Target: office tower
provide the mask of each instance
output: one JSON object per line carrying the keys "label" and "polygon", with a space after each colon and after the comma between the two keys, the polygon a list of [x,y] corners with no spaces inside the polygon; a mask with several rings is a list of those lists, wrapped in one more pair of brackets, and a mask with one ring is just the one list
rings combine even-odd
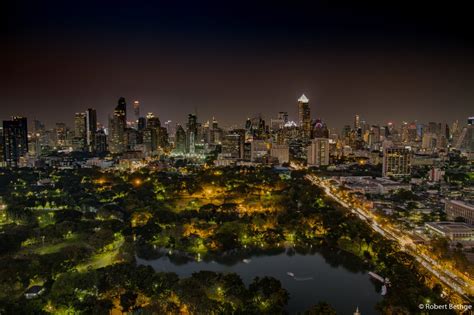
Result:
{"label": "office tower", "polygon": [[4,147],[3,130],[3,126],[4,125],[0,126],[0,167],[4,167],[5,165]]}
{"label": "office tower", "polygon": [[45,126],[41,121],[35,119],[34,121],[33,119],[33,130],[31,130],[35,133],[40,133],[44,132]]}
{"label": "office tower", "polygon": [[462,151],[462,152],[466,152],[470,153],[474,152],[474,116],[468,118],[468,125],[462,129],[462,130],[455,144],[455,148]]}
{"label": "office tower", "polygon": [[65,147],[68,143],[68,132],[69,132],[65,123],[56,123],[55,128],[54,138],[54,143],[56,147],[60,148]]}
{"label": "office tower", "polygon": [[285,124],[288,122],[288,112],[284,111],[282,111],[278,113],[278,118],[279,120],[283,120]]}
{"label": "office tower", "polygon": [[272,144],[270,151],[270,156],[276,158],[280,164],[287,163],[289,162],[289,145],[287,144]]}
{"label": "office tower", "polygon": [[163,149],[165,149],[169,148],[169,137],[168,130],[166,127],[162,127],[159,129],[158,136],[158,146]]}
{"label": "office tower", "polygon": [[[207,122],[207,128],[205,136],[204,134],[205,142],[209,144],[214,145],[221,143],[222,139],[222,129],[218,127],[218,123],[216,119],[213,116],[212,120],[212,123]],[[203,133],[205,129],[206,128],[203,128]]]}
{"label": "office tower", "polygon": [[360,117],[357,113],[354,117],[354,130],[356,130],[356,131],[360,129],[361,129]]}
{"label": "office tower", "polygon": [[95,149],[95,135],[97,131],[97,114],[95,109],[89,108],[86,111],[86,144],[87,150],[92,153]]}
{"label": "office tower", "polygon": [[374,145],[375,144],[380,143],[381,139],[381,130],[380,126],[376,125],[372,125],[370,128],[369,145],[370,146]]}
{"label": "office tower", "polygon": [[226,158],[233,159],[243,159],[243,144],[244,134],[238,132],[234,130],[223,137],[221,149],[221,155]]}
{"label": "office tower", "polygon": [[3,121],[3,151],[4,161],[8,167],[19,167],[20,157],[25,157],[28,153],[28,140],[27,119],[24,117],[13,117],[12,120]]}
{"label": "office tower", "polygon": [[311,144],[307,148],[307,164],[310,166],[325,166],[329,165],[329,139],[325,138],[316,138],[311,140]]}
{"label": "office tower", "polygon": [[264,140],[253,140],[250,144],[250,160],[253,162],[261,162],[263,158],[264,158],[268,155],[269,151],[269,143],[268,143]]}
{"label": "office tower", "polygon": [[161,127],[161,123],[159,117],[154,116],[151,112],[147,114],[147,120],[146,127],[143,131],[143,143],[147,149],[147,150],[152,151],[156,151],[160,145],[160,140],[162,131]]}
{"label": "office tower", "polygon": [[351,133],[351,129],[350,125],[344,125],[343,129],[342,130],[342,137],[343,139],[347,139],[347,141],[350,137]]}
{"label": "office tower", "polygon": [[140,131],[146,128],[146,118],[144,117],[139,117],[137,124],[137,129]]}
{"label": "office tower", "polygon": [[186,153],[186,143],[187,145],[186,137],[186,133],[182,126],[178,124],[177,124],[176,128],[175,141],[175,151],[178,153],[182,154]]}
{"label": "office tower", "polygon": [[135,100],[133,103],[134,120],[134,123],[137,123],[140,117],[140,105],[139,101]]}
{"label": "office tower", "polygon": [[428,132],[434,133],[435,134],[439,134],[441,131],[441,124],[439,123],[433,122],[429,122],[428,125]]}
{"label": "office tower", "polygon": [[107,152],[107,137],[105,133],[104,129],[100,128],[94,135],[95,138],[94,143],[94,151],[97,153],[103,153]]}
{"label": "office tower", "polygon": [[279,112],[277,118],[275,119],[271,119],[270,123],[270,127],[272,131],[283,129],[286,123],[287,125],[288,121],[288,113],[286,112]]}
{"label": "office tower", "polygon": [[454,220],[460,217],[468,224],[474,224],[474,205],[462,201],[456,200],[446,200],[445,205],[445,211],[449,220]]}
{"label": "office tower", "polygon": [[126,115],[126,100],[122,97],[118,99],[118,104],[115,109],[113,116],[109,121],[110,138],[109,139],[109,149],[111,153],[122,153],[125,149],[125,141]]}
{"label": "office tower", "polygon": [[146,127],[149,128],[159,128],[161,127],[161,123],[159,119],[159,117],[155,117],[153,113],[151,113],[151,112],[147,114],[146,119]]}
{"label": "office tower", "polygon": [[311,137],[311,119],[310,114],[309,99],[303,94],[298,100],[298,116],[299,126],[301,130],[303,138],[308,139]]}
{"label": "office tower", "polygon": [[73,145],[73,149],[76,151],[82,151],[85,149],[86,141],[86,134],[87,129],[86,124],[86,114],[81,112],[82,113],[76,113],[74,119],[74,130]]}
{"label": "office tower", "polygon": [[394,147],[392,148],[385,148],[383,154],[383,177],[394,176],[406,176],[410,175],[411,169],[411,153],[409,149],[398,147]]}
{"label": "office tower", "polygon": [[195,152],[195,146],[197,142],[198,136],[198,129],[197,116],[194,114],[189,114],[188,117],[188,121],[186,127],[186,152],[192,154],[196,153]]}

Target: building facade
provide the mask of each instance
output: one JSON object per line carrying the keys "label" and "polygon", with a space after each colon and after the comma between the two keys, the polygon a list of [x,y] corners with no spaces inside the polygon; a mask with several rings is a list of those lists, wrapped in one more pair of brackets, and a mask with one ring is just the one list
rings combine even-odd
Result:
{"label": "building facade", "polygon": [[406,176],[410,175],[411,171],[411,153],[409,149],[403,148],[385,148],[383,156],[383,177],[387,177],[392,176],[397,177]]}

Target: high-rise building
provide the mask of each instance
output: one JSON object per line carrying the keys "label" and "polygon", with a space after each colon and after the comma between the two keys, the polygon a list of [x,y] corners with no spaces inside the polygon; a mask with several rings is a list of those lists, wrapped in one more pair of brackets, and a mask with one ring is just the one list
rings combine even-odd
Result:
{"label": "high-rise building", "polygon": [[276,158],[280,164],[287,163],[289,162],[289,145],[287,144],[272,144],[270,151],[270,156]]}
{"label": "high-rise building", "polygon": [[301,128],[303,138],[308,139],[310,138],[311,134],[311,120],[309,103],[309,99],[303,94],[298,100],[298,119],[300,130]]}
{"label": "high-rise building", "polygon": [[470,153],[474,152],[474,117],[469,117],[468,120],[468,125],[462,129],[462,130],[455,144],[455,148],[460,150],[464,152],[470,152]]}
{"label": "high-rise building", "polygon": [[406,176],[410,175],[411,169],[411,154],[410,150],[406,148],[396,147],[390,148],[385,148],[383,154],[383,177],[394,176],[396,177],[401,176]]}
{"label": "high-rise building", "polygon": [[140,104],[138,100],[135,100],[133,103],[134,120],[134,123],[137,123],[140,117]]}
{"label": "high-rise building", "polygon": [[286,112],[279,112],[277,118],[275,119],[271,119],[270,123],[270,127],[272,131],[283,129],[286,123],[287,125],[288,121],[288,113]]}
{"label": "high-rise building", "polygon": [[311,144],[307,148],[307,164],[310,166],[325,166],[329,165],[329,149],[330,151],[329,143],[329,139],[325,138],[316,138],[311,140]]}
{"label": "high-rise building", "polygon": [[360,115],[356,114],[354,117],[354,130],[356,130],[356,131],[360,129],[361,129]]}
{"label": "high-rise building", "polygon": [[74,128],[73,149],[76,151],[82,151],[85,149],[86,141],[87,130],[86,123],[86,114],[82,112],[80,113],[76,113],[74,119]]}
{"label": "high-rise building", "polygon": [[94,147],[94,151],[97,153],[103,153],[107,152],[107,136],[105,133],[104,129],[99,129],[95,134]]}
{"label": "high-rise building", "polygon": [[144,117],[139,117],[137,124],[137,129],[140,131],[146,128],[146,118]]}
{"label": "high-rise building", "polygon": [[251,161],[254,162],[259,162],[267,156],[269,152],[269,145],[266,141],[262,140],[253,140],[250,144],[250,153]]}
{"label": "high-rise building", "polygon": [[4,167],[5,165],[4,147],[3,130],[3,126],[4,125],[0,126],[0,167]]}
{"label": "high-rise building", "polygon": [[125,149],[125,139],[126,117],[126,100],[122,97],[118,99],[118,104],[114,111],[113,117],[110,119],[109,124],[110,135],[109,142],[109,149],[111,153],[122,153]]}
{"label": "high-rise building", "polygon": [[241,132],[240,133],[234,130],[223,137],[221,151],[221,155],[226,158],[233,159],[243,159],[243,143],[244,135],[245,131]]}
{"label": "high-rise building", "polygon": [[57,148],[62,148],[70,144],[68,140],[69,140],[68,137],[69,131],[65,123],[58,122],[55,126],[54,133],[54,143]]}
{"label": "high-rise building", "polygon": [[188,117],[188,122],[186,126],[186,152],[189,153],[194,154],[198,137],[198,127],[197,116],[194,114],[189,114]]}
{"label": "high-rise building", "polygon": [[5,163],[9,167],[19,167],[20,157],[25,157],[28,153],[28,139],[27,118],[23,117],[13,117],[12,120],[3,121],[3,154]]}
{"label": "high-rise building", "polygon": [[92,153],[95,149],[95,135],[97,131],[97,114],[95,109],[89,108],[86,111],[86,142],[87,150]]}
{"label": "high-rise building", "polygon": [[187,143],[186,138],[186,133],[182,126],[178,124],[176,127],[175,142],[175,151],[178,153],[182,154],[186,153],[186,145]]}

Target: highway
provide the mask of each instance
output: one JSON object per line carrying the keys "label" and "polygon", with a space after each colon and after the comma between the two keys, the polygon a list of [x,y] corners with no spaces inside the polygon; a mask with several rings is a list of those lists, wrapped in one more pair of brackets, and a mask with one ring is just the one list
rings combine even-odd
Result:
{"label": "highway", "polygon": [[[453,291],[458,294],[467,301],[472,302],[468,296],[472,287],[452,271],[447,269],[431,258],[421,252],[408,234],[390,225],[385,226],[378,223],[376,219],[372,213],[357,206],[349,200],[337,195],[338,188],[332,186],[328,181],[313,175],[308,174],[304,177],[314,185],[323,189],[327,195],[344,207],[354,213],[362,220],[366,222],[372,229],[388,239],[394,240],[399,244],[401,249],[415,258],[422,266]],[[297,169],[302,169],[302,167],[292,164],[292,168]]]}

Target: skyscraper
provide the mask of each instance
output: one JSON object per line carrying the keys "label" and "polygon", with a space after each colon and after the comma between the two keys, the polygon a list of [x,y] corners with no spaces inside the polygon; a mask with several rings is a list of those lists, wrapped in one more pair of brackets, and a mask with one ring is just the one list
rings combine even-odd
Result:
{"label": "skyscraper", "polygon": [[140,104],[138,100],[135,100],[133,103],[134,119],[134,123],[136,123],[140,117]]}
{"label": "skyscraper", "polygon": [[411,169],[411,153],[409,149],[400,147],[396,148],[385,148],[383,154],[383,177],[394,176],[406,176],[410,175]]}
{"label": "skyscraper", "polygon": [[329,139],[325,138],[314,138],[311,142],[307,149],[307,164],[310,166],[325,166],[329,165]]}
{"label": "skyscraper", "polygon": [[461,151],[470,153],[474,152],[474,116],[468,118],[468,125],[462,129],[462,130],[455,144],[455,148],[461,150]]}
{"label": "skyscraper", "polygon": [[161,128],[161,123],[159,119],[159,117],[155,117],[153,113],[148,113],[146,119],[147,117],[146,123],[146,127],[143,131],[143,143],[149,151],[156,151],[159,145],[159,141]]}
{"label": "skyscraper", "polygon": [[195,152],[195,145],[197,141],[198,128],[197,117],[195,114],[189,114],[188,116],[188,120],[186,134],[186,148],[188,153],[194,154]]}
{"label": "skyscraper", "polygon": [[298,100],[298,116],[299,126],[302,132],[302,136],[306,139],[309,139],[311,135],[311,119],[310,114],[309,99],[303,94]]}
{"label": "skyscraper", "polygon": [[99,153],[103,153],[107,152],[107,136],[105,133],[104,129],[99,129],[94,135],[95,139],[94,140],[94,152]]}
{"label": "skyscraper", "polygon": [[89,108],[88,108],[86,112],[86,142],[87,150],[92,153],[95,149],[95,135],[97,131],[97,114],[95,109]]}
{"label": "skyscraper", "polygon": [[3,147],[4,161],[8,167],[18,167],[20,158],[26,156],[28,152],[27,118],[23,117],[13,117],[12,120],[3,121]]}
{"label": "skyscraper", "polygon": [[73,147],[75,151],[82,151],[85,149],[86,139],[86,114],[82,112],[78,113],[76,113],[74,119],[74,130]]}
{"label": "skyscraper", "polygon": [[186,142],[187,144],[186,137],[186,133],[182,126],[178,124],[176,127],[175,142],[175,151],[182,154],[185,153],[186,153]]}
{"label": "skyscraper", "polygon": [[361,127],[360,119],[360,115],[356,114],[354,117],[354,130],[356,130],[356,131],[360,129]]}
{"label": "skyscraper", "polygon": [[126,100],[122,97],[118,99],[118,104],[114,111],[113,117],[109,120],[110,137],[109,146],[110,152],[115,153],[122,153],[125,149],[125,139],[126,117]]}

